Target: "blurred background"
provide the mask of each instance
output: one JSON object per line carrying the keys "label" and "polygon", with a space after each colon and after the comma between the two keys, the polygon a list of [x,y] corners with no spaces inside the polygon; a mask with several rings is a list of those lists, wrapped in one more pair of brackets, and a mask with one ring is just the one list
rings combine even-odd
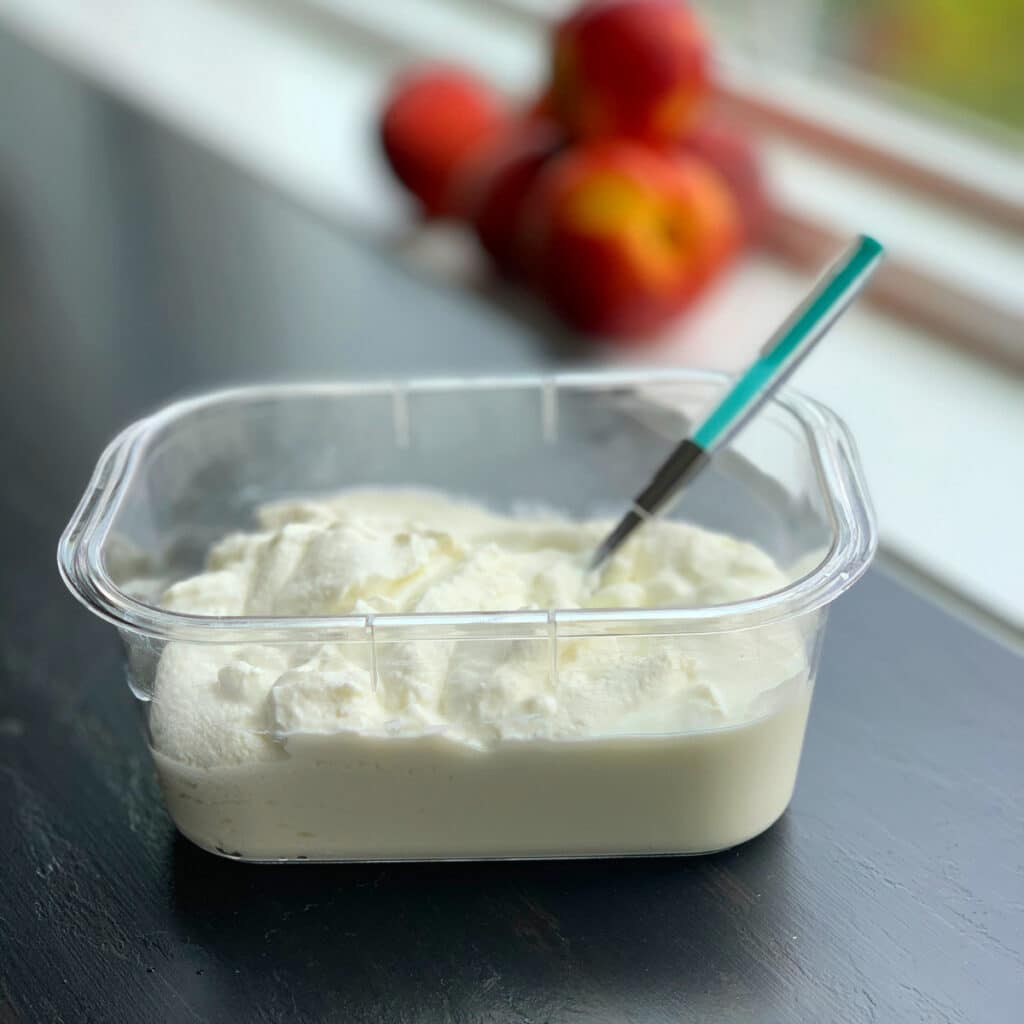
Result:
{"label": "blurred background", "polygon": [[784,0],[776,5],[726,0],[700,3],[698,7],[719,36],[757,58],[805,70],[829,68],[854,88],[872,91],[877,98],[982,132],[1024,130],[1024,74],[1019,57],[1024,27],[1024,10],[1016,0],[980,0],[967,4],[951,0]]}
{"label": "blurred background", "polygon": [[582,329],[535,290],[496,274],[475,239],[471,214],[426,218],[419,201],[398,183],[380,144],[382,114],[395,99],[395,76],[427,62],[446,61],[478,75],[516,111],[535,107],[550,77],[553,25],[575,6],[563,0],[244,0],[0,0],[0,341],[5,353],[0,428],[33,493],[1,494],[0,500],[29,506],[57,532],[67,519],[103,443],[127,421],[182,391],[259,379],[495,372],[614,362],[740,368],[847,235],[866,230],[886,243],[892,254],[869,295],[800,371],[793,384],[837,408],[858,439],[880,518],[884,559],[890,569],[1001,636],[1020,639],[1024,619],[1024,210],[1024,5],[1018,0],[717,0],[692,4],[704,29],[712,86],[707,116],[728,127],[730,145],[704,153],[728,181],[745,219],[751,195],[757,222],[734,257],[650,331]]}

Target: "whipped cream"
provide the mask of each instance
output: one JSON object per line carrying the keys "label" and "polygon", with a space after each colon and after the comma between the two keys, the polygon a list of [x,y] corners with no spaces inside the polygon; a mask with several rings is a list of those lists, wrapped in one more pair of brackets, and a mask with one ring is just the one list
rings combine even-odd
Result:
{"label": "whipped cream", "polygon": [[[691,851],[727,846],[759,831],[782,812],[793,786],[810,692],[805,642],[795,626],[778,624],[740,632],[697,635],[388,640],[383,628],[375,642],[260,645],[168,644],[159,662],[149,728],[169,805],[181,829],[207,847],[251,857],[363,857],[521,855],[582,852]],[[215,616],[334,616],[598,608],[693,607],[725,603],[767,593],[787,584],[786,575],[756,546],[680,522],[652,521],[597,573],[586,573],[587,559],[612,522],[575,522],[553,515],[510,517],[427,491],[354,491],[327,500],[278,502],[260,510],[258,531],[228,535],[211,550],[205,572],[171,586],[160,603],[169,610]],[[577,819],[593,784],[617,791],[632,774],[636,785],[612,830]],[[682,781],[669,785],[663,775],[685,765]],[[476,807],[489,785],[498,804]],[[692,826],[679,833],[680,810]],[[676,797],[665,807],[666,784]]]}

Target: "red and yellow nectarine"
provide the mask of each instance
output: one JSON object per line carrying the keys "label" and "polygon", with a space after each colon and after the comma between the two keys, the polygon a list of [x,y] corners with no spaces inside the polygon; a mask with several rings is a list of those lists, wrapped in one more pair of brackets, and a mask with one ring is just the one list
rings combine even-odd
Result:
{"label": "red and yellow nectarine", "polygon": [[554,39],[552,97],[557,114],[571,136],[582,139],[625,136],[657,146],[677,145],[696,123],[708,90],[708,45],[701,28],[687,6],[678,0],[599,0],[585,4],[557,27]]}
{"label": "red and yellow nectarine", "polygon": [[524,240],[531,263],[531,277],[540,292],[568,322],[585,331],[639,337],[657,329],[689,303],[737,251],[742,232],[736,205],[718,173],[698,158],[658,153],[640,145],[619,140],[593,143],[572,149],[550,163],[541,173],[527,203]]}

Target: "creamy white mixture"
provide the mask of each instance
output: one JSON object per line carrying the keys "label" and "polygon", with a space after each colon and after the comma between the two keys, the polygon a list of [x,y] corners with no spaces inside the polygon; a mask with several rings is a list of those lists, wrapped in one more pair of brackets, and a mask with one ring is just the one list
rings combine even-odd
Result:
{"label": "creamy white mixture", "polygon": [[[248,857],[354,858],[700,851],[730,845],[758,833],[782,812],[792,791],[810,693],[804,639],[792,625],[736,633],[653,637],[635,636],[446,640],[408,640],[312,645],[168,645],[160,661],[150,719],[151,737],[169,806],[181,830],[203,845]],[[769,557],[750,544],[673,521],[645,526],[599,573],[585,573],[586,560],[611,523],[604,521],[573,522],[553,516],[514,519],[426,492],[351,492],[326,501],[294,501],[265,507],[258,532],[231,535],[212,548],[206,572],[170,587],[161,603],[171,610],[219,616],[279,616],[704,606],[765,594],[788,582]]]}

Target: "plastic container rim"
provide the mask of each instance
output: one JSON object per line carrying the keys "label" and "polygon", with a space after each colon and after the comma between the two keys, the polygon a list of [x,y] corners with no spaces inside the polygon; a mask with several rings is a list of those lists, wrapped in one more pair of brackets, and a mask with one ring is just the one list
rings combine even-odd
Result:
{"label": "plastic container rim", "polygon": [[554,402],[561,389],[604,391],[629,388],[642,397],[644,387],[705,383],[725,387],[731,378],[725,373],[699,370],[566,372],[547,375],[452,377],[248,385],[212,391],[175,401],[126,427],[103,451],[81,501],[59,541],[57,558],[60,574],[73,595],[96,615],[125,631],[157,640],[217,643],[383,642],[416,639],[519,639],[584,636],[705,634],[751,628],[806,614],[831,603],[865,572],[877,546],[877,530],[855,445],[846,425],[823,404],[788,388],[770,401],[786,410],[802,429],[834,535],[827,554],[813,570],[777,591],[747,600],[699,608],[618,609],[564,609],[476,613],[351,615],[328,617],[214,617],[172,612],[144,603],[121,591],[108,575],[102,557],[103,544],[151,440],[166,428],[212,407],[272,399],[390,395],[397,401],[418,393],[454,391],[538,389]]}

